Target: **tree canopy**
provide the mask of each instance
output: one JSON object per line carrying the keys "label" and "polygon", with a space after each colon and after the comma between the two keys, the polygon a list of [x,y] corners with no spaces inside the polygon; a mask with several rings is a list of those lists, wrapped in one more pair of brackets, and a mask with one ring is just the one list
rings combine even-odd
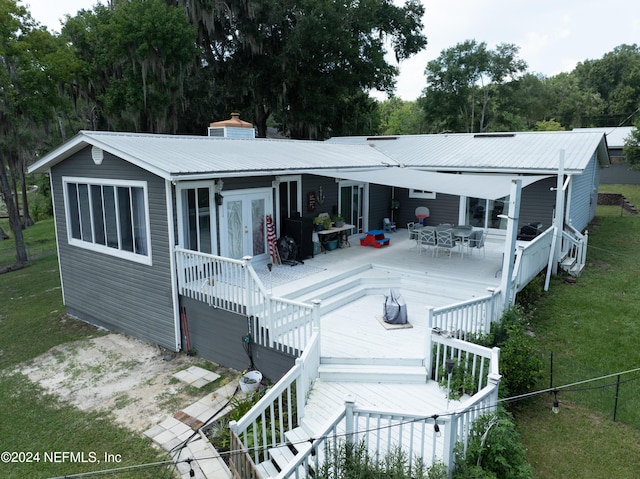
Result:
{"label": "tree canopy", "polygon": [[486,43],[468,40],[443,51],[438,58],[429,62],[425,71],[428,85],[421,100],[430,132],[447,131],[467,132],[486,131],[491,123],[489,101],[495,86],[499,85],[509,80],[516,80],[527,68],[527,63],[518,58],[518,47],[511,44],[499,44],[495,50],[488,49]]}
{"label": "tree canopy", "polygon": [[281,129],[294,138],[324,138],[333,130],[343,128],[350,119],[349,103],[361,103],[361,93],[373,88],[383,91],[393,90],[398,70],[385,60],[388,44],[398,60],[403,60],[420,51],[427,43],[421,31],[424,8],[418,0],[409,0],[402,6],[397,6],[390,0],[361,0],[357,2],[336,2],[332,0],[263,0],[259,2],[212,3],[193,0],[177,0],[186,10],[192,23],[198,25],[198,41],[204,56],[204,68],[209,71],[209,78],[237,103],[236,109],[251,112],[260,136],[266,136],[267,120],[272,116]]}

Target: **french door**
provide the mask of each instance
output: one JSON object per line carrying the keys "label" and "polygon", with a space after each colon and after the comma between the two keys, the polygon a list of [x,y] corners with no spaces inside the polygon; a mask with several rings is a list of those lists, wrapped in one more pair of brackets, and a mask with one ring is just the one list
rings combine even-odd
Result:
{"label": "french door", "polygon": [[504,209],[508,205],[509,196],[494,200],[466,197],[466,224],[485,229],[502,230],[506,230],[506,219],[501,217],[509,212]]}
{"label": "french door", "polygon": [[223,202],[220,213],[220,229],[221,255],[229,258],[240,259],[245,256],[251,256],[256,260],[266,260],[269,255],[267,239],[266,216],[272,212],[271,189],[259,189],[257,190],[240,190],[225,192],[223,196]]}

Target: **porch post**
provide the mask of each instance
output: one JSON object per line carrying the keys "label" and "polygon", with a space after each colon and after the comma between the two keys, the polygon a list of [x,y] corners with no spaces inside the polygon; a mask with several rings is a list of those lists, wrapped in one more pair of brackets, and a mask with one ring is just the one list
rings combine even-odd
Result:
{"label": "porch post", "polygon": [[355,432],[354,427],[354,416],[355,400],[355,396],[351,394],[348,394],[345,400],[345,439],[348,444],[354,444],[354,436]]}
{"label": "porch post", "polygon": [[513,283],[512,279],[513,275],[515,251],[516,244],[520,205],[522,180],[518,179],[512,180],[509,201],[509,206],[507,218],[507,225],[505,247],[502,269],[501,288],[503,296],[503,311],[508,309],[512,303],[512,296],[514,296],[512,289]]}
{"label": "porch post", "polygon": [[427,323],[425,344],[424,357],[424,362],[427,373],[427,381],[431,380],[432,374],[431,375],[432,366],[432,348],[433,350],[432,342],[433,322],[434,310],[434,306],[427,306]]}
{"label": "porch post", "polygon": [[557,236],[555,247],[554,256],[552,262],[552,274],[556,275],[558,271],[558,265],[562,251],[562,247],[564,226],[565,204],[565,195],[563,187],[564,181],[564,163],[565,151],[560,149],[559,156],[559,165],[557,177],[556,192],[556,212],[554,220],[555,232]]}

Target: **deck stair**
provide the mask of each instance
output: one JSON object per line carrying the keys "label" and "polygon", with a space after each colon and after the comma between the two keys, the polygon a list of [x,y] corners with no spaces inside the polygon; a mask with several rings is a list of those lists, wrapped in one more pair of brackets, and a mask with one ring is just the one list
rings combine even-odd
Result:
{"label": "deck stair", "polygon": [[413,274],[402,271],[393,271],[388,267],[378,271],[370,268],[365,268],[344,273],[297,290],[283,296],[287,299],[308,303],[317,299],[321,300],[321,314],[326,314],[367,295],[382,295],[387,294],[390,288],[399,288],[407,301],[411,295],[420,295],[423,302],[428,298],[430,303],[435,306],[448,304],[477,295],[479,290],[487,287],[485,282],[480,286],[477,282],[454,278],[439,277],[434,275],[426,275]]}
{"label": "deck stair", "polygon": [[422,359],[418,358],[322,358],[318,370],[319,378],[325,381],[344,382],[377,383],[426,383],[428,379],[427,372]]}
{"label": "deck stair", "polygon": [[[292,430],[285,432],[286,443],[281,446],[268,449],[269,460],[264,461],[257,465],[258,475],[264,479],[275,477],[293,461],[300,455],[307,454],[311,448],[310,437],[308,433],[301,427],[297,427]],[[300,465],[299,477],[306,477],[312,474],[307,474]]]}
{"label": "deck stair", "polygon": [[577,260],[574,256],[565,253],[560,263],[561,268],[572,276],[579,276],[584,268],[584,265],[579,264]]}

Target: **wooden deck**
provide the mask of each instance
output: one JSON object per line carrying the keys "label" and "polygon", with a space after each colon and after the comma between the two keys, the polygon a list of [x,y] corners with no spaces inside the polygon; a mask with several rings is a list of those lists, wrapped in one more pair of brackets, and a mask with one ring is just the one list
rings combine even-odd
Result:
{"label": "wooden deck", "polygon": [[[322,270],[288,283],[273,288],[273,295],[308,302],[315,298],[322,298],[323,304],[339,300],[338,305],[323,313],[321,319],[321,355],[326,358],[423,358],[426,329],[426,308],[443,306],[488,295],[490,289],[499,286],[501,261],[504,241],[487,241],[484,251],[476,250],[471,254],[433,257],[431,251],[418,252],[415,241],[410,241],[406,229],[389,234],[391,245],[380,249],[360,246],[356,236],[351,238],[351,247],[334,250],[305,260],[305,264]],[[384,295],[390,288],[398,288],[407,304],[408,319],[413,329],[386,330],[375,317],[383,314]],[[359,294],[347,294],[356,280],[365,284]],[[301,266],[279,266],[276,268],[296,268]]]}
{"label": "wooden deck", "polygon": [[[315,297],[322,298],[323,305],[336,301],[337,305],[327,307],[328,311],[321,315],[320,340],[321,360],[320,375],[311,392],[305,410],[302,426],[311,436],[322,433],[322,427],[343,405],[348,396],[354,396],[358,408],[423,416],[441,415],[460,405],[459,401],[447,401],[447,390],[427,378],[424,363],[427,328],[426,308],[443,306],[485,296],[499,284],[504,241],[494,239],[486,242],[485,251],[476,250],[471,254],[433,257],[431,250],[418,253],[415,241],[410,241],[406,229],[390,235],[391,245],[380,249],[360,246],[357,237],[351,237],[351,247],[338,249],[306,260],[304,265],[322,269],[307,276],[273,288],[273,295],[309,302]],[[375,317],[383,314],[384,293],[393,287],[399,289],[407,305],[408,319],[413,328],[386,330]],[[416,434],[426,441],[424,447],[441,458],[443,443],[433,435],[433,427]],[[356,295],[348,292],[360,288]],[[299,266],[279,266],[293,269]],[[333,299],[342,294],[343,299]]]}

